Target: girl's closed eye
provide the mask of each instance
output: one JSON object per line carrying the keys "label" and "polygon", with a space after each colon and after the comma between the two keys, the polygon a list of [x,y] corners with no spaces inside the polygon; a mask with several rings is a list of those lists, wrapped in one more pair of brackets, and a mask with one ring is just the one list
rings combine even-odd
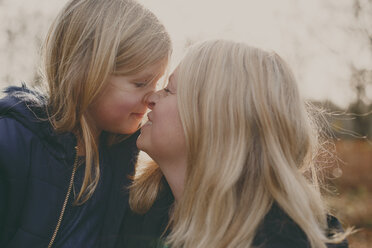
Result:
{"label": "girl's closed eye", "polygon": [[135,87],[139,88],[144,87],[147,85],[147,82],[136,82],[134,83]]}

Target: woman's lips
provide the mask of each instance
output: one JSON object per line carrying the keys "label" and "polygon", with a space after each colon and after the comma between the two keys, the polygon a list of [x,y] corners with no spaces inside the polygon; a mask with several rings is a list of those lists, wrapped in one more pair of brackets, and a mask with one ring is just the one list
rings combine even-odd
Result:
{"label": "woman's lips", "polygon": [[148,113],[147,116],[149,121],[152,122],[152,111]]}
{"label": "woman's lips", "polygon": [[153,125],[151,124],[153,123],[149,120],[142,126],[142,128],[145,127]]}
{"label": "woman's lips", "polygon": [[148,121],[142,126],[145,127],[153,125],[152,124],[152,116],[150,111],[147,115],[148,119]]}

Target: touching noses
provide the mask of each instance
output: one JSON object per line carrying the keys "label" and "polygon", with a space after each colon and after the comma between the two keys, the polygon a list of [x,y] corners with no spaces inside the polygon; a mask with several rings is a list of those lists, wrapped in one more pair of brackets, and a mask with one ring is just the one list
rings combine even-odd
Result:
{"label": "touching noses", "polygon": [[148,108],[152,110],[156,103],[159,97],[159,92],[161,91],[156,91],[158,92],[153,92],[149,94],[145,97],[145,102]]}

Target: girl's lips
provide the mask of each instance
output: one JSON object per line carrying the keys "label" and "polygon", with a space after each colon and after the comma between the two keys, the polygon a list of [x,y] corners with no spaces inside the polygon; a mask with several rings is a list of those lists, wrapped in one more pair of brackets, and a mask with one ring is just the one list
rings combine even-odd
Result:
{"label": "girl's lips", "polygon": [[143,118],[145,114],[139,113],[132,113],[131,115],[137,118]]}

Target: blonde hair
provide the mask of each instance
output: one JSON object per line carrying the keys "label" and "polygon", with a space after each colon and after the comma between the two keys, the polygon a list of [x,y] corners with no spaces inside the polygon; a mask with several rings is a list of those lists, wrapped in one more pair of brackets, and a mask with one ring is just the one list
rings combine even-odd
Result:
{"label": "blonde hair", "polygon": [[[205,42],[194,46],[180,63],[176,72],[178,107],[185,134],[188,158],[187,171],[183,195],[175,204],[172,214],[172,230],[166,241],[173,247],[193,248],[216,247],[251,247],[258,228],[275,201],[305,233],[313,248],[326,248],[325,242],[335,243],[341,242],[348,234],[338,234],[328,239],[326,232],[327,228],[327,210],[321,195],[314,160],[318,145],[318,136],[308,115],[304,104],[300,97],[294,76],[285,62],[276,53],[271,53],[236,42],[219,40]],[[139,196],[140,189],[159,189],[148,185],[156,185],[162,182],[159,178],[160,170],[153,165],[141,170],[147,172],[136,176],[130,192],[130,203],[133,210],[140,212],[147,210],[140,206],[150,206],[157,192],[153,190]],[[158,176],[151,178],[150,173]]]}
{"label": "blonde hair", "polygon": [[159,21],[154,14],[135,1],[131,0],[71,0],[59,14],[50,29],[44,44],[43,55],[43,76],[49,87],[48,115],[50,121],[57,132],[73,132],[82,143],[85,150],[86,162],[85,173],[83,183],[75,202],[77,204],[82,204],[92,195],[97,185],[100,176],[98,148],[93,135],[93,125],[87,116],[88,107],[103,88],[110,74],[130,75],[141,71],[147,67],[161,61],[166,64],[171,52],[171,40],[164,27]]}

